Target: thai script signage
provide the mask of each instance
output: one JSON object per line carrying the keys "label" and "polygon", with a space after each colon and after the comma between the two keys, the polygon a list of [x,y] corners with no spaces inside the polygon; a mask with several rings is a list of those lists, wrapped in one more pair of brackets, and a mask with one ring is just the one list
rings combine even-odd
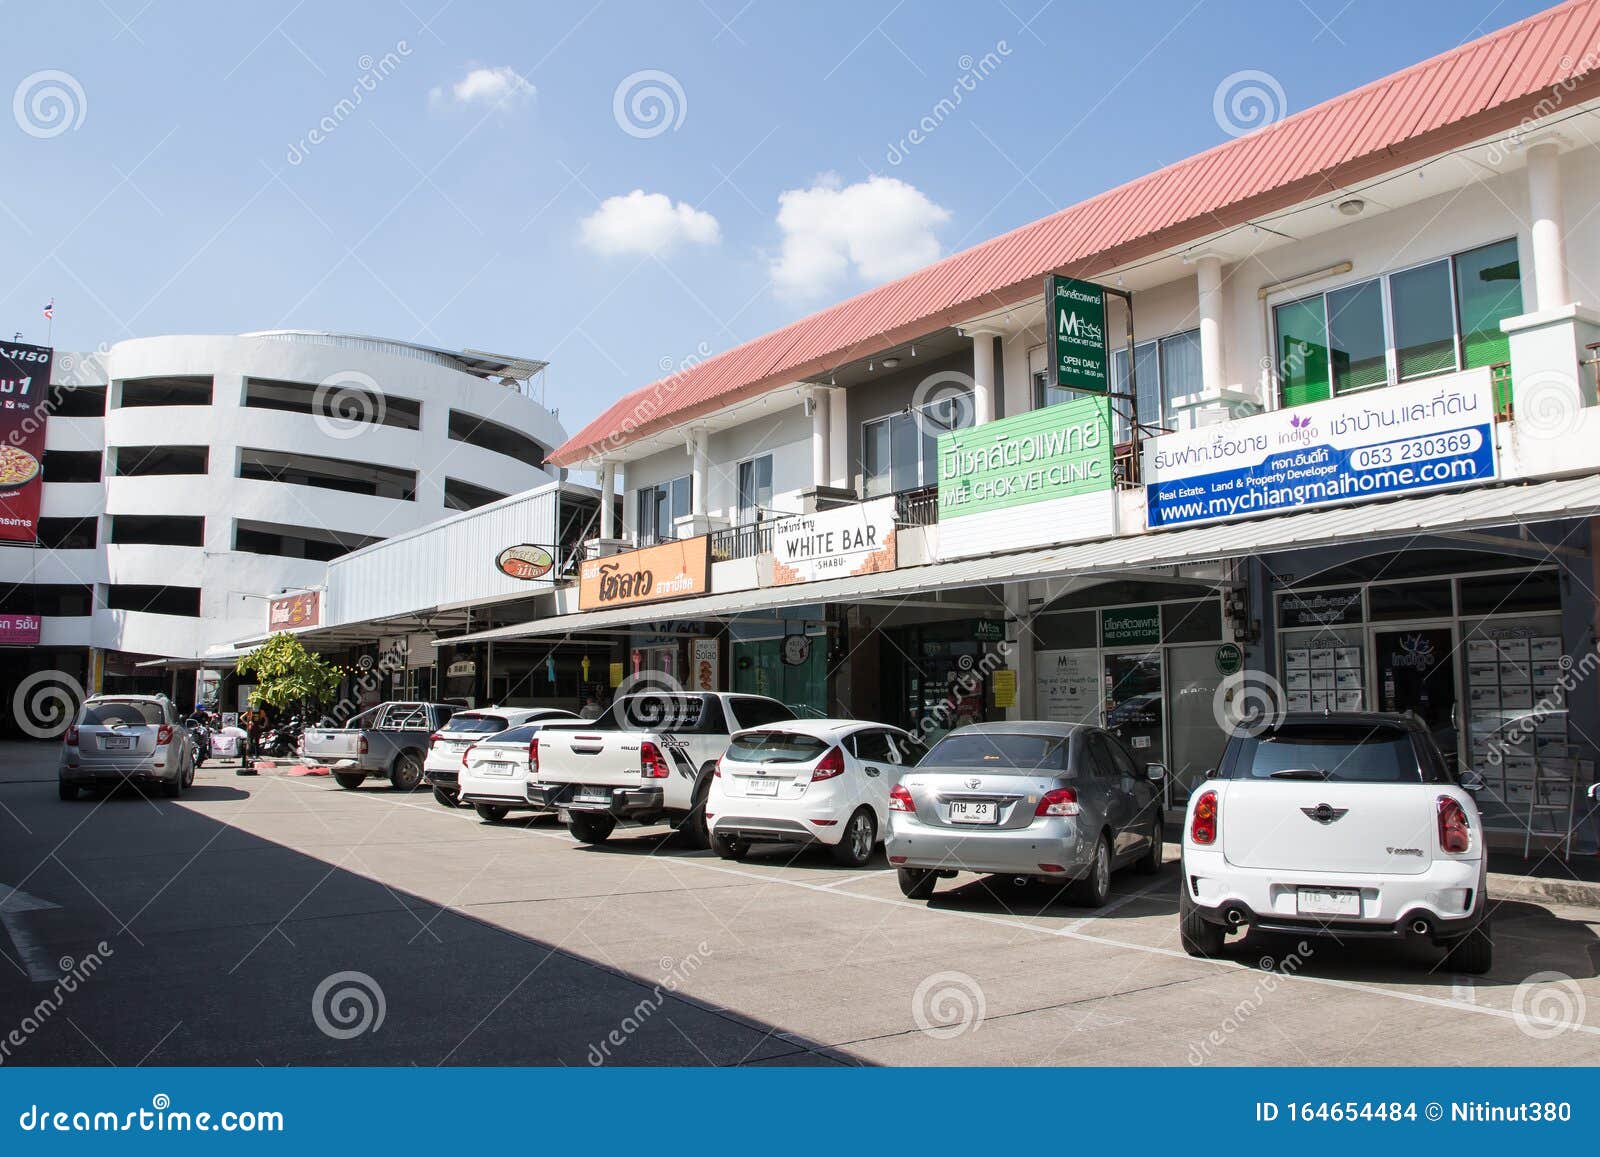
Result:
{"label": "thai script signage", "polygon": [[640,604],[706,593],[709,585],[709,540],[706,535],[685,540],[668,542],[643,549],[585,561],[580,570],[579,608],[585,610]]}
{"label": "thai script signage", "polygon": [[554,553],[551,548],[533,544],[519,544],[504,549],[497,555],[495,563],[497,570],[514,579],[530,581],[548,576],[554,565]]}
{"label": "thai script signage", "polygon": [[42,491],[42,459],[45,448],[48,399],[53,360],[51,348],[13,342],[0,344],[0,541],[35,543]]}
{"label": "thai script signage", "polygon": [[275,598],[269,600],[269,632],[318,626],[320,622],[320,592],[309,591]]}
{"label": "thai script signage", "polygon": [[938,440],[938,557],[953,558],[1022,547],[1108,536],[1115,531],[1110,413],[1107,398],[1083,398],[977,426],[943,433]]}
{"label": "thai script signage", "polygon": [[761,585],[779,586],[893,570],[896,566],[895,523],[895,498],[887,497],[772,522],[772,545],[769,556],[763,556],[757,566]]}
{"label": "thai script signage", "polygon": [[1356,395],[1240,419],[1222,425],[1161,436],[1146,444],[1143,461],[1150,529],[1237,518],[1492,481],[1497,476],[1491,375],[1484,369],[1423,382],[1376,389]]}
{"label": "thai script signage", "polygon": [[0,646],[36,645],[40,642],[42,626],[42,617],[34,614],[0,614]]}
{"label": "thai script signage", "polygon": [[1045,294],[1051,323],[1049,348],[1055,384],[1060,387],[1103,394],[1108,393],[1108,359],[1105,326],[1105,291],[1100,285],[1065,277],[1051,276],[1046,278]]}

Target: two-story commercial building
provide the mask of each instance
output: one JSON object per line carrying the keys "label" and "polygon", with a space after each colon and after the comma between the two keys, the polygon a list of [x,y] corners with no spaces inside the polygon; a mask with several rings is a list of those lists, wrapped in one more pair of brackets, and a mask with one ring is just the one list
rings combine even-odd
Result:
{"label": "two-story commercial building", "polygon": [[1600,508],[1600,409],[1596,408],[1595,343],[1600,340],[1600,2],[1576,0],[1019,228],[650,384],[622,398],[551,455],[552,464],[596,471],[604,494],[622,493],[620,525],[608,502],[580,582],[555,592],[554,616],[467,635],[467,641],[610,636],[621,668],[661,670],[690,685],[767,692],[812,713],[864,715],[934,732],[984,717],[1102,719],[1170,770],[1174,804],[1219,757],[1225,715],[1259,694],[1281,708],[1412,710],[1426,719],[1447,751],[1490,776],[1489,822],[1503,833],[1565,835],[1581,817],[1598,734],[1594,516]]}

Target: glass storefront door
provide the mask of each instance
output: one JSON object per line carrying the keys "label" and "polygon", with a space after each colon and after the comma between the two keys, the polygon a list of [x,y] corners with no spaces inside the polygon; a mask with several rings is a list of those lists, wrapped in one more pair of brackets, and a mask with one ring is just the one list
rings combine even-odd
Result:
{"label": "glass storefront door", "polygon": [[1412,711],[1426,723],[1443,752],[1453,761],[1458,749],[1454,630],[1448,627],[1373,630],[1372,634],[1379,708],[1391,712]]}
{"label": "glass storefront door", "polygon": [[1162,652],[1158,649],[1146,653],[1108,652],[1104,654],[1104,673],[1106,693],[1106,727],[1124,740],[1141,763],[1165,763],[1163,672]]}
{"label": "glass storefront door", "polygon": [[[733,645],[733,691],[763,695],[779,700],[801,717],[823,717],[826,713],[827,683],[826,640],[824,636],[805,636],[809,641],[803,648],[792,644],[785,662],[785,639],[737,640]],[[794,662],[802,649],[806,652],[800,662]]]}

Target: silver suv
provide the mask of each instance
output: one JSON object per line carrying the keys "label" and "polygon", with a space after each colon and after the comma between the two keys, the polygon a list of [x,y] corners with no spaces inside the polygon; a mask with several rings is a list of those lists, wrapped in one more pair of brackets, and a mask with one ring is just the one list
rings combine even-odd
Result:
{"label": "silver suv", "polygon": [[115,785],[125,781],[157,784],[165,797],[176,798],[194,780],[196,762],[192,740],[166,696],[132,695],[98,695],[87,698],[64,735],[58,775],[61,800],[77,800],[81,788]]}

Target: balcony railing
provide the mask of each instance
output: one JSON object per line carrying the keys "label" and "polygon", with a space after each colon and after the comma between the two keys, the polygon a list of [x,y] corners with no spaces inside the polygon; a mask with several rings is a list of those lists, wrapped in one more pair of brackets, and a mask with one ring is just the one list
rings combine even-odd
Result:
{"label": "balcony railing", "polygon": [[938,521],[938,486],[930,486],[895,493],[896,502],[895,517],[898,525],[917,527],[935,525]]}
{"label": "balcony railing", "polygon": [[1490,365],[1496,421],[1510,421],[1514,415],[1514,407],[1511,365],[1508,361]]}
{"label": "balcony railing", "polygon": [[715,531],[710,535],[710,547],[711,557],[714,562],[753,557],[771,550],[773,539],[773,525],[770,520],[736,526]]}

